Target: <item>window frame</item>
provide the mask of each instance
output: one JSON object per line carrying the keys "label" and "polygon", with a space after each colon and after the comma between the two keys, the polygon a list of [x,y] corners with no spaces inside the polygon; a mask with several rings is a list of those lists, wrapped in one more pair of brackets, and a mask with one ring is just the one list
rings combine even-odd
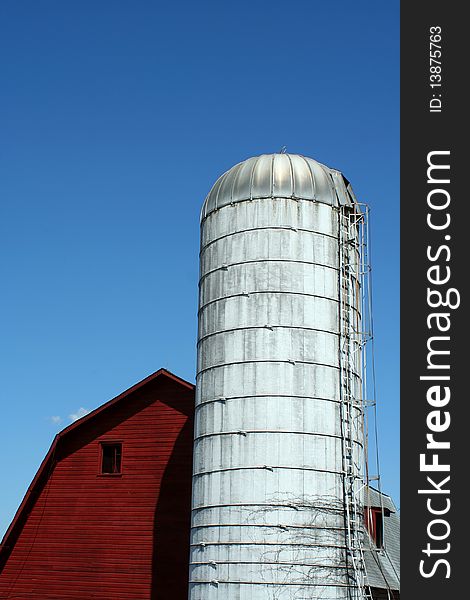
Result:
{"label": "window frame", "polygon": [[365,527],[371,539],[378,550],[381,550],[385,548],[385,517],[390,516],[387,513],[387,509],[383,509],[382,507],[370,506],[364,506],[364,521]]}
{"label": "window frame", "polygon": [[[123,473],[123,444],[122,440],[109,439],[111,440],[101,440],[99,443],[98,470],[98,476],[105,477],[122,477]],[[110,472],[103,471],[104,455],[104,447],[114,447],[119,447],[120,452],[119,461],[119,465],[120,471]]]}

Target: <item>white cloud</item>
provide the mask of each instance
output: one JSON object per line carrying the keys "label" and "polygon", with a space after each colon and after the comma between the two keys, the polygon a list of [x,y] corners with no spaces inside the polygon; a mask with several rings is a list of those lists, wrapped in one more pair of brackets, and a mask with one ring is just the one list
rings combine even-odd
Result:
{"label": "white cloud", "polygon": [[63,420],[62,417],[56,415],[54,416],[49,417],[50,421],[54,424],[60,424],[62,421]]}
{"label": "white cloud", "polygon": [[70,420],[73,422],[81,418],[90,412],[90,410],[83,407],[80,407],[76,412],[69,415]]}

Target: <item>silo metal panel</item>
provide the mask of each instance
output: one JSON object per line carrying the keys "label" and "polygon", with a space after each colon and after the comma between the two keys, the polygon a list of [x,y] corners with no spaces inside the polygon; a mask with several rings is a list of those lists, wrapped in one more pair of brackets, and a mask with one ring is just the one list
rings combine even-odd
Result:
{"label": "silo metal panel", "polygon": [[335,188],[339,204],[343,206],[347,205],[351,205],[351,200],[347,191],[343,176],[339,172],[334,170],[330,170],[330,172]]}
{"label": "silo metal panel", "polygon": [[[337,243],[332,237],[306,231],[299,236],[298,231],[284,228],[273,228],[269,235],[261,229],[244,230],[242,234],[234,234],[217,239],[205,248],[201,255],[201,274],[204,275],[208,272],[207,263],[213,268],[224,267],[248,261],[265,260],[295,260],[291,258],[286,258],[286,254],[296,257],[295,261],[302,261],[337,268]],[[222,263],[215,267],[214,255],[218,257],[230,257],[230,263]]]}
{"label": "silo metal panel", "polygon": [[272,195],[275,197],[292,197],[294,192],[293,179],[293,169],[292,164],[287,154],[278,154],[274,156],[272,168],[273,168],[273,184]]}
{"label": "silo metal panel", "polygon": [[301,328],[269,326],[228,331],[223,331],[201,341],[199,349],[198,372],[213,368],[218,365],[239,364],[251,361],[255,362],[292,361],[299,363],[319,364],[337,368],[337,361],[334,356],[339,352],[338,335],[316,330],[310,331]]}
{"label": "silo metal panel", "polygon": [[206,202],[204,206],[205,207],[204,216],[217,208],[217,200],[220,187],[223,182],[225,176],[223,174],[216,182],[207,198]]}
{"label": "silo metal panel", "polygon": [[218,193],[217,203],[217,207],[220,208],[228,205],[232,202],[234,185],[237,178],[239,172],[243,167],[243,163],[240,163],[233,168],[224,175]]}
{"label": "silo metal panel", "polygon": [[289,155],[295,175],[293,184],[294,190],[294,197],[306,200],[311,200],[315,199],[313,173],[308,161],[305,157],[294,155]]}
{"label": "silo metal panel", "polygon": [[283,294],[275,291],[262,294],[246,296],[232,296],[207,305],[199,314],[200,340],[221,331],[227,331],[243,327],[270,326],[274,323],[279,327],[304,327],[308,329],[316,329],[338,334],[338,303],[334,300],[326,298],[318,297],[315,303],[306,303],[302,294]]}
{"label": "silo metal panel", "polygon": [[257,161],[254,170],[252,181],[252,187],[251,198],[262,198],[272,196],[273,172],[273,163],[274,157],[271,155],[261,155]]}
{"label": "silo metal panel", "polygon": [[[198,378],[200,386],[196,386],[196,405],[207,399],[272,395],[281,395],[291,397],[307,397],[311,396],[339,400],[339,383],[336,371],[328,367],[306,363],[295,364],[284,362],[273,362],[271,363],[247,363],[243,365],[225,365],[217,368],[202,372]],[[239,385],[243,381],[243,388]]]}
{"label": "silo metal panel", "polygon": [[320,168],[316,168],[314,174],[314,186],[315,200],[320,201],[323,199],[329,199],[329,203],[333,206],[337,205],[336,198],[332,182],[328,172],[325,170]]}
{"label": "silo metal panel", "polygon": [[242,163],[237,175],[234,185],[232,201],[248,200],[251,196],[251,187],[254,167],[257,159],[253,158]]}

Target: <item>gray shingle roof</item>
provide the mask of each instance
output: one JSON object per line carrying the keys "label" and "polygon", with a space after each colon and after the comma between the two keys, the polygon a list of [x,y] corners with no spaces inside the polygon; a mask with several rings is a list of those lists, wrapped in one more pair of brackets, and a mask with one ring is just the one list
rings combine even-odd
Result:
{"label": "gray shingle roof", "polygon": [[384,549],[378,549],[366,530],[364,539],[364,554],[368,584],[372,587],[395,590],[400,590],[400,519],[399,514],[391,498],[385,494],[381,493],[373,488],[366,488],[364,501],[366,506],[384,507],[385,511],[384,522]]}

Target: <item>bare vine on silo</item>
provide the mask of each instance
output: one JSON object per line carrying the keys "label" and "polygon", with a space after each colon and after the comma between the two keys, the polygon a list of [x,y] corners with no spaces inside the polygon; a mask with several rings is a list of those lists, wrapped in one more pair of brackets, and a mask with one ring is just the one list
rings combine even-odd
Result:
{"label": "bare vine on silo", "polygon": [[[286,492],[270,498],[267,504],[251,510],[245,524],[265,522],[265,544],[273,544],[273,549],[267,549],[261,554],[260,569],[262,580],[270,583],[269,592],[271,600],[305,600],[330,598],[328,590],[334,587],[345,588],[344,598],[348,598],[348,569],[345,548],[344,503],[334,496],[307,495],[299,497]],[[279,523],[272,523],[275,514]]]}

